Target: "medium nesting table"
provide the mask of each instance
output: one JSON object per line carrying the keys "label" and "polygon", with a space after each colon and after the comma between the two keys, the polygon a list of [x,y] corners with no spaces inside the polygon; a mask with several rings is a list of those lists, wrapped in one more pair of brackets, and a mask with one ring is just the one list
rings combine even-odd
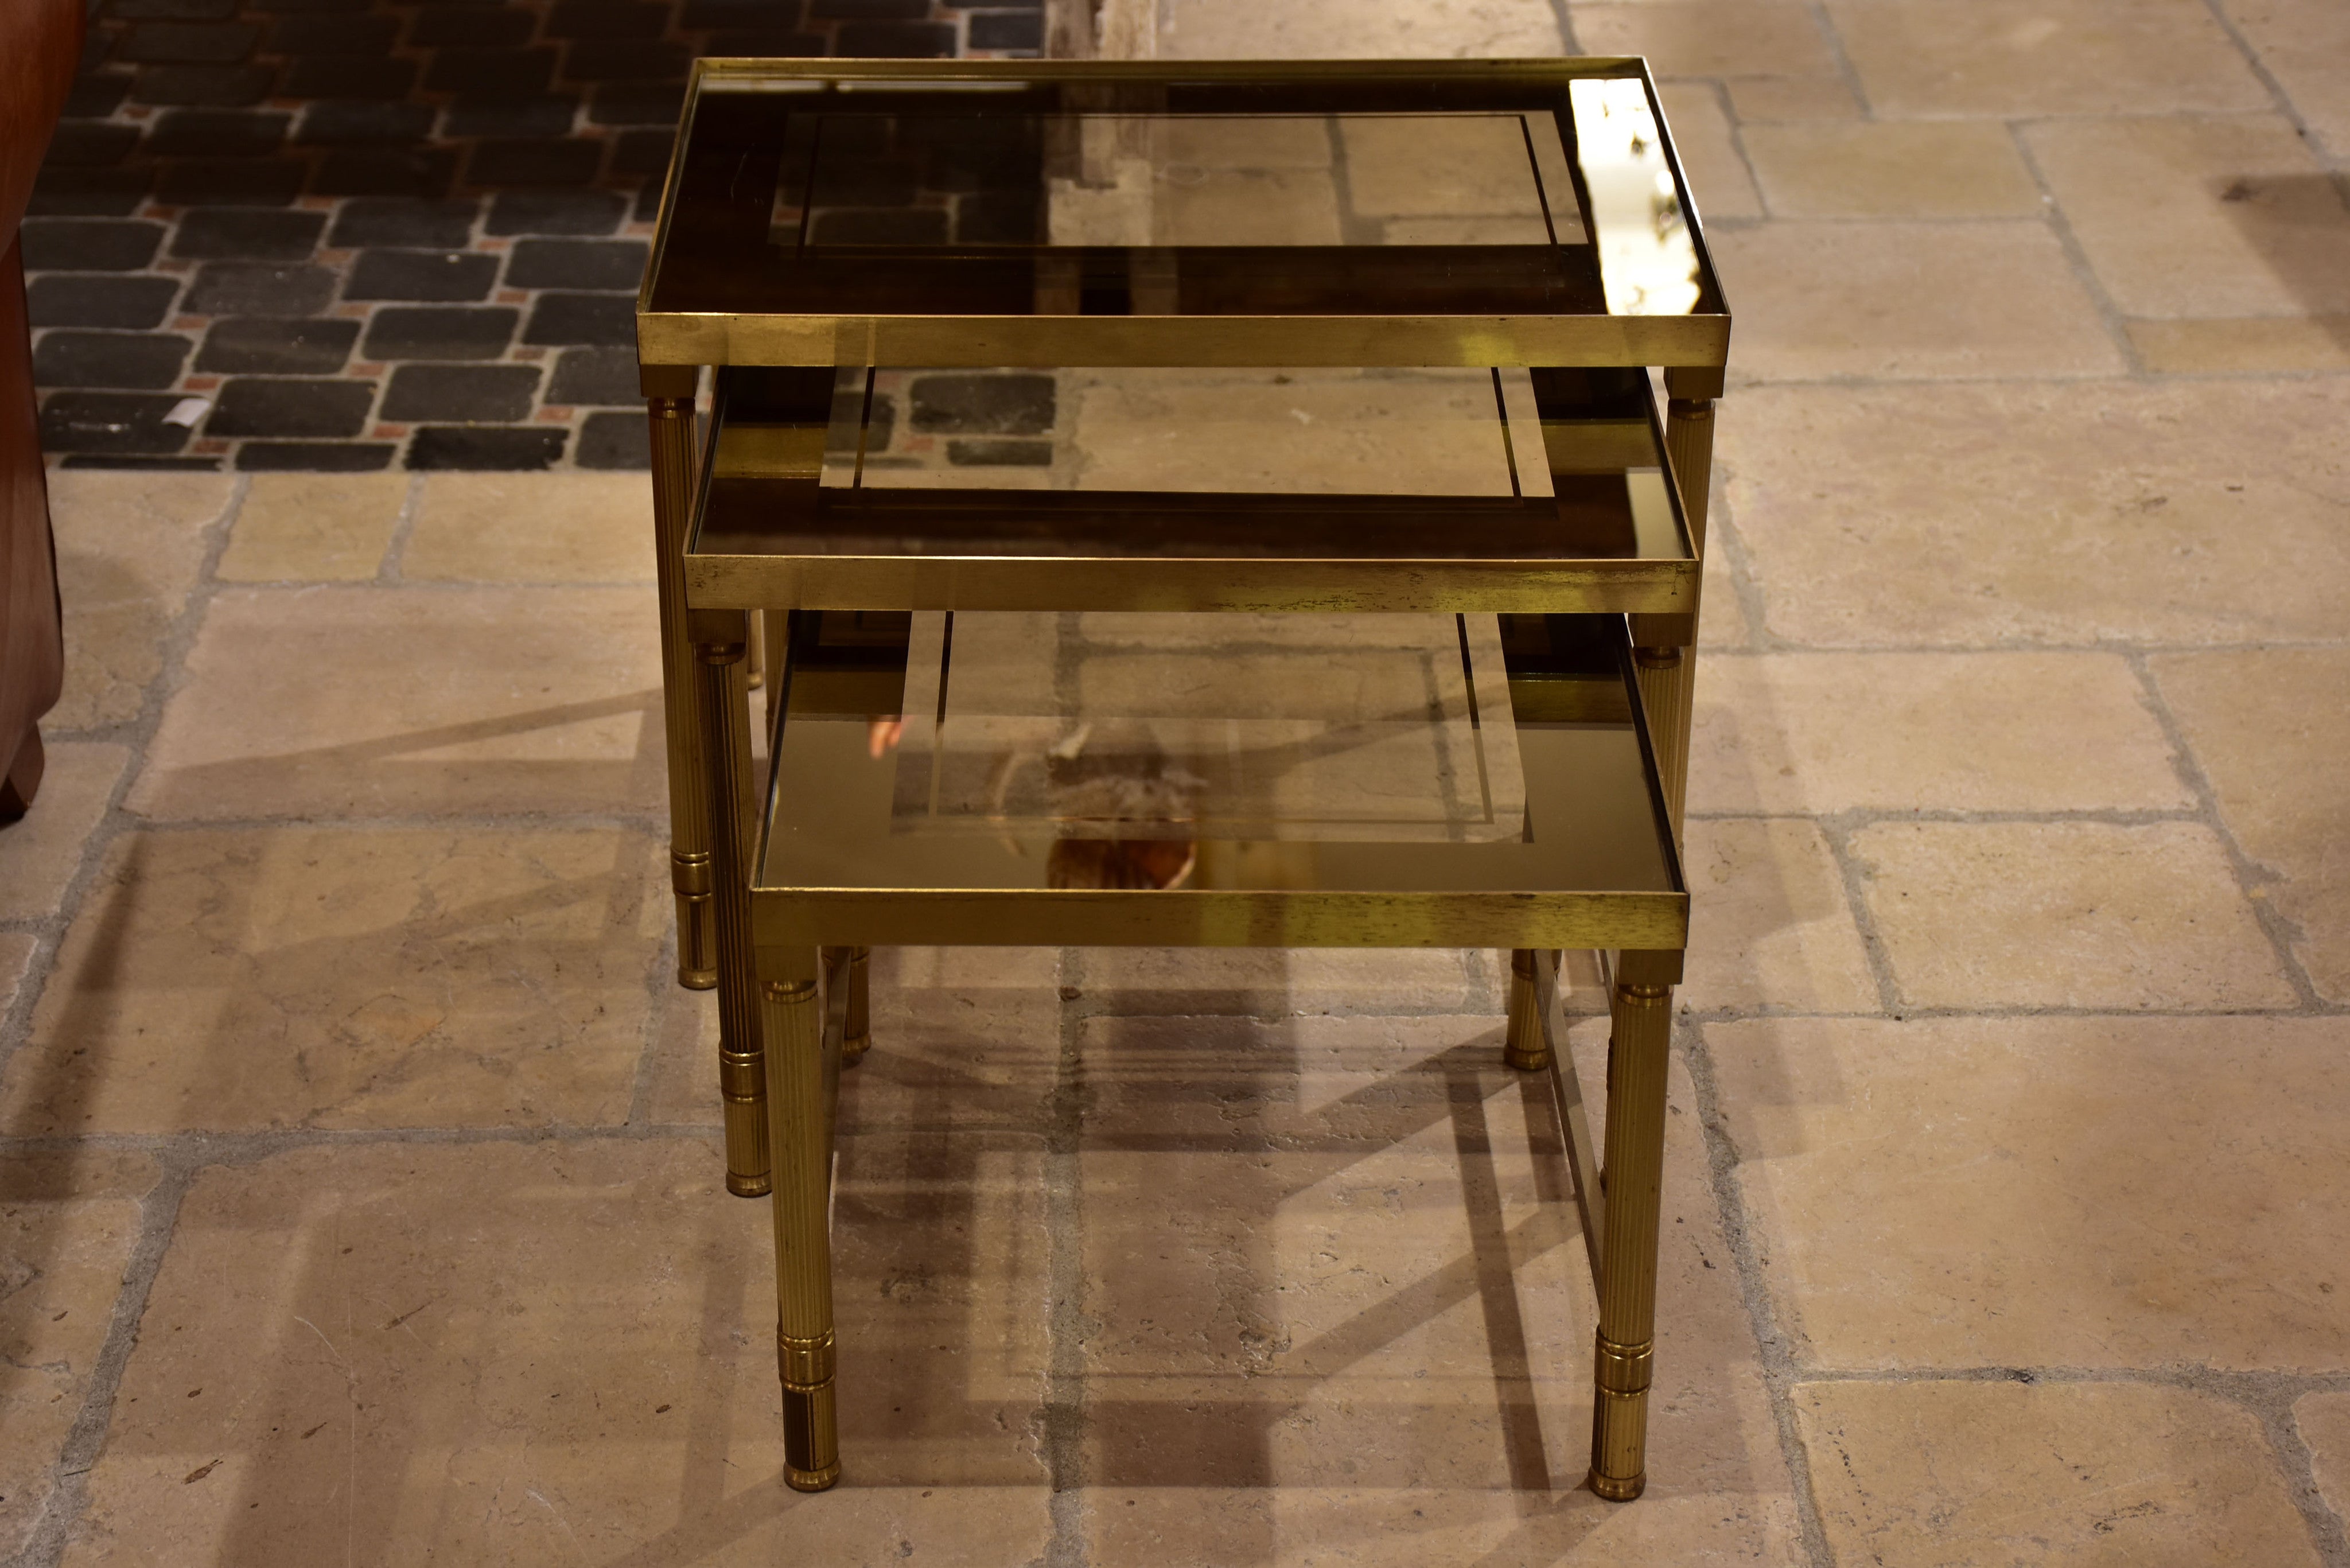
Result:
{"label": "medium nesting table", "polygon": [[[718,988],[729,1189],[773,1198],[789,1483],[820,1490],[838,1479],[828,1203],[837,1075],[863,1046],[862,952],[881,944],[1492,947],[1513,950],[1506,1060],[1550,1079],[1600,1300],[1591,1486],[1612,1500],[1640,1493],[1652,1356],[1669,1002],[1688,930],[1678,842],[1711,431],[1730,323],[1642,61],[1245,63],[701,61],[693,73],[638,317],[658,527],[681,981]],[[1604,953],[1613,1020],[1604,1148],[1594,1148],[1564,1044],[1559,950]],[[754,790],[748,693],[755,668],[766,686],[769,768]]]}

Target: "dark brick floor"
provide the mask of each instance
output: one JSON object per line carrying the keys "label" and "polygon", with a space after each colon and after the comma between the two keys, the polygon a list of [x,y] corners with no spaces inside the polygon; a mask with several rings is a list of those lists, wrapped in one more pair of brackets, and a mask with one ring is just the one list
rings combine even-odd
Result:
{"label": "dark brick floor", "polygon": [[687,67],[695,54],[914,56],[1033,54],[1042,27],[1041,0],[106,0],[23,230],[45,448],[68,465],[335,470],[642,466],[645,436],[634,377],[632,306]]}

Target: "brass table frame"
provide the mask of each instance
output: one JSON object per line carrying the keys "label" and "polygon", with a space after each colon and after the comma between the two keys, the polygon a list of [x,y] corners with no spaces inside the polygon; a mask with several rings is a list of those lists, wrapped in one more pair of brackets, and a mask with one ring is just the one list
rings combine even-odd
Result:
{"label": "brass table frame", "polygon": [[[743,601],[790,610],[790,582],[725,583],[688,568],[697,496],[696,415],[704,366],[1610,366],[1661,368],[1667,396],[1663,450],[1690,542],[1688,610],[1650,609],[1656,587],[1626,575],[1550,584],[1558,610],[1627,612],[1644,722],[1674,840],[1681,836],[1696,634],[1695,580],[1703,560],[1715,400],[1721,394],[1731,325],[1645,60],[1605,57],[1516,61],[1232,62],[697,60],[638,310],[641,388],[649,404],[681,984],[718,991],[729,1191],[774,1199],[789,1484],[815,1491],[837,1480],[827,1205],[832,1109],[839,1067],[866,1040],[863,948],[754,940],[750,875],[754,814],[747,708],[754,628]],[[1596,76],[1640,80],[1715,308],[1676,315],[1376,315],[1293,317],[793,315],[681,306],[660,290],[697,109],[705,93],[758,91],[780,80],[833,90],[905,80],[1146,93],[1173,82],[1263,87],[1411,83],[1441,91],[1548,90]],[[1514,934],[1505,1060],[1552,1077],[1600,1299],[1591,1485],[1601,1497],[1628,1501],[1644,1489],[1647,1391],[1650,1387],[1670,995],[1681,970],[1679,946],[1622,949],[1613,963],[1606,1148],[1595,1157],[1560,1024],[1557,947],[1582,944],[1568,933]],[[1491,582],[1426,608],[1531,609],[1524,594]],[[1390,584],[1379,607],[1401,607]]]}

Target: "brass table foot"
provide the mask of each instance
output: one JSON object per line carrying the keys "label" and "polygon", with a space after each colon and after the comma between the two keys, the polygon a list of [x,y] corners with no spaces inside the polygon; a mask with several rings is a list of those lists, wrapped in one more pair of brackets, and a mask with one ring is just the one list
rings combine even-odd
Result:
{"label": "brass table foot", "polygon": [[1645,1491],[1646,1477],[1644,1471],[1627,1480],[1606,1477],[1594,1469],[1587,1477],[1591,1490],[1603,1500],[1613,1501],[1629,1501],[1637,1499]]}

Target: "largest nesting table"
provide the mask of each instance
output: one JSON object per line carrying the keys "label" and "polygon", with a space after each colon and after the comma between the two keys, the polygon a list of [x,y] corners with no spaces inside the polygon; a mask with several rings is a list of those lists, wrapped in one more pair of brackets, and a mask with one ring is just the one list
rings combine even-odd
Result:
{"label": "largest nesting table", "polygon": [[[1591,1487],[1616,1501],[1640,1493],[1653,1343],[1669,1016],[1689,919],[1677,855],[1714,401],[1721,390],[1730,321],[1644,62],[1595,58],[1506,62],[1139,63],[702,59],[691,78],[637,318],[657,521],[681,983],[718,989],[729,1190],[773,1199],[789,1483],[814,1491],[839,1478],[828,1213],[837,1074],[863,1046],[862,953],[873,944],[1490,947],[1513,950],[1506,1060],[1549,1075],[1599,1297]],[[1178,462],[1126,466],[1066,433],[926,439],[917,369],[985,405],[988,379],[1178,396],[1154,430]],[[1603,953],[1612,1015],[1605,1147],[1594,1149],[1564,1045],[1558,959],[1570,947]],[[1356,465],[1294,460],[1245,414],[1270,383],[1374,411]],[[770,766],[754,790],[748,691],[764,676]]]}

